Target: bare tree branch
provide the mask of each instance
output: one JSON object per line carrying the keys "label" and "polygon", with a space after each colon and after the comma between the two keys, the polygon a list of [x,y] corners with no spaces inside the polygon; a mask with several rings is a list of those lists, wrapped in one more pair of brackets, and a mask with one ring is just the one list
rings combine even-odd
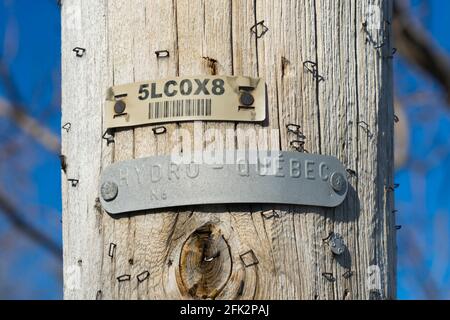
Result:
{"label": "bare tree branch", "polygon": [[432,77],[443,87],[447,94],[448,101],[450,104],[450,58],[440,49],[426,30],[412,18],[404,2],[400,0],[394,0],[394,14],[393,29],[397,48],[402,55],[411,63],[418,66]]}
{"label": "bare tree branch", "polygon": [[0,60],[0,77],[5,87],[8,97],[12,101],[9,103],[4,100],[0,100],[0,116],[6,116],[22,130],[51,152],[58,154],[60,153],[60,139],[46,127],[40,123],[27,113],[25,108],[21,105],[22,100],[19,91],[12,78],[5,63]]}
{"label": "bare tree branch", "polygon": [[54,134],[46,127],[33,118],[24,111],[25,109],[18,106],[11,107],[7,101],[0,99],[0,116],[6,117],[19,127],[23,132],[27,134],[43,146],[49,151],[58,154],[60,153],[60,139]]}
{"label": "bare tree branch", "polygon": [[441,299],[440,295],[439,284],[434,280],[433,276],[424,263],[425,259],[423,252],[418,243],[417,237],[415,233],[411,231],[406,232],[405,238],[408,239],[407,247],[408,253],[407,257],[415,267],[414,270],[417,278],[424,291],[425,297],[428,300],[432,300]]}
{"label": "bare tree branch", "polygon": [[[60,140],[58,136],[51,132],[51,130],[34,118],[27,112],[27,108],[23,105],[23,101],[19,89],[9,71],[8,66],[2,58],[0,58],[0,81],[6,92],[5,99],[0,99],[0,117],[4,117],[8,119],[25,133],[52,153],[60,154]],[[24,218],[20,211],[13,203],[8,195],[0,188],[0,214],[4,215],[11,224],[14,227],[36,243],[46,249],[59,260],[62,261],[62,250],[59,244]]]}
{"label": "bare tree branch", "polygon": [[24,219],[20,213],[16,208],[10,201],[7,195],[0,189],[0,213],[3,213],[10,223],[19,230],[32,240],[46,249],[55,256],[58,260],[62,260],[62,249],[55,241],[50,238],[45,234],[33,226]]}
{"label": "bare tree branch", "polygon": [[394,152],[395,163],[395,169],[399,169],[407,163],[409,155],[410,140],[409,123],[407,116],[406,116],[403,104],[396,98],[394,105],[395,110],[395,114],[402,120],[394,127],[394,146],[395,154]]}

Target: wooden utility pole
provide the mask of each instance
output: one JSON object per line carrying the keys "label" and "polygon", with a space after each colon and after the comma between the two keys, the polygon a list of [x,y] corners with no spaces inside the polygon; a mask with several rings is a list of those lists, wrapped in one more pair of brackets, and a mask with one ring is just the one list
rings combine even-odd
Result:
{"label": "wooden utility pole", "polygon": [[[303,0],[64,0],[62,6],[62,131],[63,154],[66,164],[62,177],[65,299],[390,299],[395,298],[395,236],[393,158],[392,52],[390,26],[392,0],[355,1]],[[349,170],[349,193],[343,205],[333,209],[296,206],[247,205],[205,206],[115,218],[103,211],[99,203],[99,177],[103,168],[112,163],[129,159],[169,154],[172,148],[171,134],[181,128],[193,129],[193,123],[167,124],[167,134],[155,135],[151,126],[117,130],[112,144],[101,138],[105,130],[102,120],[107,88],[115,85],[180,76],[203,75],[241,75],[265,78],[268,92],[268,120],[262,124],[202,122],[202,129],[216,128],[225,133],[225,129],[266,128],[280,129],[280,135],[275,139],[282,150],[292,150],[286,124],[298,124],[307,138],[305,148],[308,152],[336,156]],[[347,250],[340,256],[333,255],[326,239],[332,232],[342,234]],[[169,50],[170,57],[158,60],[155,55],[156,50]],[[200,256],[218,253],[212,261],[203,261]],[[259,141],[258,149],[264,150],[271,141]],[[246,143],[238,135],[234,148]],[[266,211],[274,209],[274,214],[268,216]]]}

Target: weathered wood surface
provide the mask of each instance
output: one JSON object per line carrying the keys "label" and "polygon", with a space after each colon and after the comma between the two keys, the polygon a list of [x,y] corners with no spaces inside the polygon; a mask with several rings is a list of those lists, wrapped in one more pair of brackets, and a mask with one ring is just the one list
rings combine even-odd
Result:
{"label": "weathered wood surface", "polygon": [[[390,27],[391,1],[264,0],[64,0],[62,6],[62,48],[63,124],[71,122],[71,131],[62,130],[63,152],[69,165],[62,176],[65,299],[177,299],[181,298],[286,299],[344,299],[395,298],[395,219],[393,213],[393,113]],[[173,145],[171,134],[182,128],[193,131],[193,123],[170,124],[166,135],[154,135],[151,127],[120,130],[115,134],[115,143],[109,145],[103,140],[102,113],[107,88],[114,85],[181,75],[211,74],[263,76],[268,86],[269,119],[264,125],[221,123],[198,123],[203,129],[216,128],[225,133],[225,129],[270,128],[281,130],[279,135],[260,140],[257,147],[262,150],[271,145],[290,151],[287,123],[299,124],[307,138],[305,147],[309,152],[334,155],[357,175],[350,177],[351,189],[344,205],[334,209],[286,206],[213,206],[113,219],[98,204],[98,181],[101,170],[110,163],[122,160],[169,153]],[[341,233],[348,248],[343,256],[334,257],[324,239],[332,232]],[[270,30],[258,39],[249,29],[261,19]],[[156,59],[155,50],[170,50],[170,59]],[[79,59],[71,50],[75,47],[87,48],[85,55]],[[277,216],[267,219],[261,212],[275,208]],[[232,148],[246,146],[245,139],[239,135]],[[218,252],[219,256],[209,262],[202,258]],[[306,61],[317,63],[317,74],[310,73],[312,65]],[[74,188],[67,179],[76,179],[80,182]],[[379,267],[380,283],[377,287],[376,271]],[[246,267],[255,257],[259,263]]]}

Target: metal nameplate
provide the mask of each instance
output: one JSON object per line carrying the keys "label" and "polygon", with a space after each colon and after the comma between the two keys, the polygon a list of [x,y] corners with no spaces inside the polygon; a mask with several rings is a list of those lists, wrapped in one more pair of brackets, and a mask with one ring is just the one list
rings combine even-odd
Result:
{"label": "metal nameplate", "polygon": [[177,164],[168,156],[159,156],[116,163],[108,167],[102,172],[100,185],[101,203],[104,209],[111,214],[115,214],[154,209],[207,204],[219,204],[252,203],[304,205],[326,207],[336,207],[344,201],[348,188],[345,168],[335,157],[293,152],[277,152],[253,162],[247,155],[240,160],[237,156],[232,164]]}
{"label": "metal nameplate", "polygon": [[198,76],[196,77],[182,77],[163,80],[151,81],[122,85],[113,87],[108,90],[104,116],[105,124],[107,128],[127,127],[151,124],[199,120],[212,121],[262,122],[266,117],[266,89],[265,82],[259,78],[223,76]]}

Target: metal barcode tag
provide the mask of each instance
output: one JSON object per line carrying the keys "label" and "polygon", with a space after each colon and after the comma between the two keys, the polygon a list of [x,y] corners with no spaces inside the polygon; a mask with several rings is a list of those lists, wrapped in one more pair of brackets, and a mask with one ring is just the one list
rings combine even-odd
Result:
{"label": "metal barcode tag", "polygon": [[129,127],[150,124],[201,120],[208,121],[262,122],[266,117],[266,89],[265,82],[259,78],[222,76],[200,76],[196,77],[184,77],[136,83],[112,87],[108,90],[105,111],[105,128]]}

